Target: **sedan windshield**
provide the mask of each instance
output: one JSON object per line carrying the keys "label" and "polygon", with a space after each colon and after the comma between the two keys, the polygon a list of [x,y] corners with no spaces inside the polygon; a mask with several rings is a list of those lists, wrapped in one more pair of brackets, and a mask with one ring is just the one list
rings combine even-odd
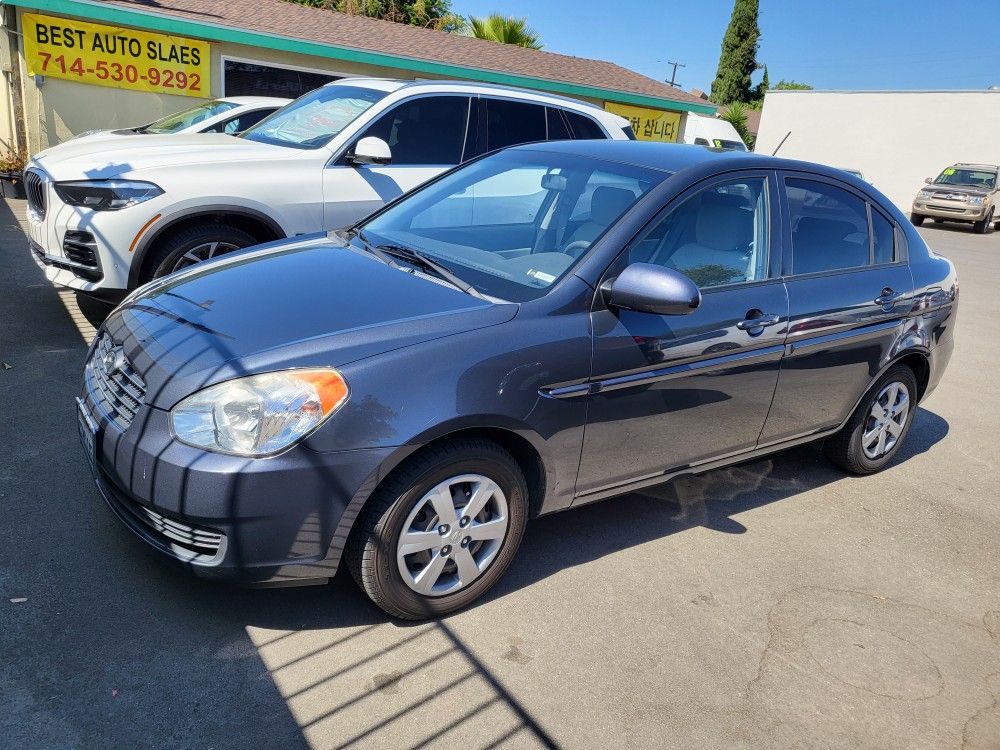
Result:
{"label": "sedan windshield", "polygon": [[240,137],[271,144],[303,149],[319,148],[327,143],[360,115],[385,96],[387,92],[355,86],[334,85],[319,88],[301,97],[273,114],[243,133]]}
{"label": "sedan windshield", "polygon": [[934,181],[935,184],[950,185],[957,185],[982,188],[991,190],[995,188],[997,172],[953,167],[945,169]]}
{"label": "sedan windshield", "polygon": [[219,100],[214,100],[209,102],[169,115],[148,125],[138,129],[140,132],[154,134],[171,134],[215,116],[238,107],[237,103]]}
{"label": "sedan windshield", "polygon": [[403,200],[360,227],[363,241],[369,246],[398,252],[407,249],[432,258],[479,292],[500,299],[521,302],[543,296],[551,285],[569,272],[592,244],[651,188],[669,176],[667,172],[569,154],[533,150],[501,152],[461,168]]}

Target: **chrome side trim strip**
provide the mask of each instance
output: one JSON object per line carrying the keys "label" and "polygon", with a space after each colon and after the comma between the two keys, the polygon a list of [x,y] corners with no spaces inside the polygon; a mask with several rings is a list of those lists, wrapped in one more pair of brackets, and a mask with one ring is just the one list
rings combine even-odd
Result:
{"label": "chrome side trim strip", "polygon": [[815,337],[803,340],[790,341],[787,345],[789,354],[808,349],[825,346],[832,343],[837,343],[847,339],[860,340],[877,337],[886,331],[902,325],[904,318],[893,320]]}

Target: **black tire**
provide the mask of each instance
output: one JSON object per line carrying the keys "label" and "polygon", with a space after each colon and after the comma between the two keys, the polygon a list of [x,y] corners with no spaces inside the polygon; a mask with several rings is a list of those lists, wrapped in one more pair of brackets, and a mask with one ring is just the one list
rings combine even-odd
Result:
{"label": "black tire", "polygon": [[910,216],[911,223],[915,226],[919,227],[923,224],[925,217],[919,214],[911,213]]}
{"label": "black tire", "polygon": [[[878,379],[865,395],[844,427],[836,434],[826,441],[824,449],[829,460],[849,473],[860,475],[872,474],[879,471],[890,463],[906,439],[916,410],[918,393],[916,378],[912,370],[906,365],[899,364],[892,367]],[[890,449],[882,455],[873,459],[866,454],[862,446],[862,435],[867,424],[877,396],[891,382],[901,382],[907,389],[909,396],[908,412],[900,434]]]}
{"label": "black tire", "polygon": [[140,283],[164,276],[174,271],[177,263],[185,254],[201,245],[215,242],[234,246],[225,252],[258,244],[260,240],[244,230],[222,223],[213,222],[187,227],[171,233],[160,240],[150,256],[144,264],[144,271],[140,279]]}
{"label": "black tire", "polygon": [[936,218],[932,221],[936,224],[943,224],[945,220],[944,219]]}
{"label": "black tire", "polygon": [[[484,439],[461,439],[432,447],[399,468],[374,493],[357,521],[349,539],[344,558],[354,579],[376,605],[391,615],[402,619],[417,620],[441,616],[466,607],[485,593],[503,574],[513,560],[524,533],[529,508],[527,487],[523,473],[514,458],[498,444]],[[496,482],[506,497],[508,521],[506,533],[491,562],[470,584],[450,594],[431,596],[418,593],[403,580],[396,558],[397,541],[410,514],[429,490],[452,477],[470,473],[480,474]]]}
{"label": "black tire", "polygon": [[994,211],[992,207],[988,214],[984,219],[973,224],[973,231],[978,234],[985,234],[992,228]]}

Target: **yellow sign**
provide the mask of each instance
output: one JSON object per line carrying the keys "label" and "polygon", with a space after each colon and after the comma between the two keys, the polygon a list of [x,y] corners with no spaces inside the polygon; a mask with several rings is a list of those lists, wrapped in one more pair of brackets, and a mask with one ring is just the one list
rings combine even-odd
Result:
{"label": "yellow sign", "polygon": [[671,112],[609,102],[605,102],[604,109],[624,117],[630,121],[634,134],[638,140],[669,142],[676,142],[679,136],[681,113]]}
{"label": "yellow sign", "polygon": [[131,29],[27,13],[22,16],[25,54],[29,74],[48,76],[97,85],[148,92],[203,97],[210,97],[210,43]]}

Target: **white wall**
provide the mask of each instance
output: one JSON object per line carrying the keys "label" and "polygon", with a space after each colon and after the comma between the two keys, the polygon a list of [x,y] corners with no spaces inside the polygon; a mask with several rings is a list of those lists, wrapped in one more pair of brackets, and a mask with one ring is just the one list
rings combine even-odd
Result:
{"label": "white wall", "polygon": [[865,177],[906,212],[925,177],[938,175],[942,169],[956,162],[1000,163],[1000,91],[902,92],[771,91],[766,94],[755,152],[770,154],[790,130],[790,134],[778,152],[778,156],[818,162],[842,168],[860,169]]}

